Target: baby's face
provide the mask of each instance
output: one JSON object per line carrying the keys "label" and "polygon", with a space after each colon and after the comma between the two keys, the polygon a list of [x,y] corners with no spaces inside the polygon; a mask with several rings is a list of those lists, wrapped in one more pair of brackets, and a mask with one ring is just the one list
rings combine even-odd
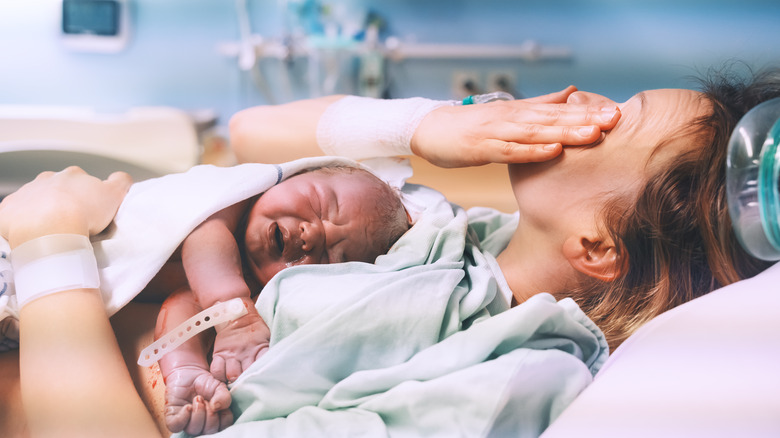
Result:
{"label": "baby's face", "polygon": [[379,225],[375,217],[374,201],[376,182],[371,180],[372,176],[363,172],[347,173],[324,173],[314,171],[292,177],[271,188],[261,196],[249,212],[244,239],[249,265],[260,282],[266,284],[277,273],[287,267],[306,264],[324,264],[351,261],[373,262],[383,251],[371,238]]}

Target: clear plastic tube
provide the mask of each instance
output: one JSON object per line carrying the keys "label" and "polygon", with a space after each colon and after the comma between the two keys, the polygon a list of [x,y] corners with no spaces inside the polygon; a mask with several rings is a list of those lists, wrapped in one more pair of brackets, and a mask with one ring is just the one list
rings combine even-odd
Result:
{"label": "clear plastic tube", "polygon": [[780,260],[780,98],[776,98],[756,106],[739,121],[729,141],[726,174],[727,200],[734,229],[740,243],[747,252],[756,257],[765,260]]}
{"label": "clear plastic tube", "polygon": [[462,105],[477,104],[486,103],[498,100],[502,100],[507,101],[514,100],[514,97],[510,94],[506,92],[500,91],[489,93],[469,96],[463,99],[461,103]]}

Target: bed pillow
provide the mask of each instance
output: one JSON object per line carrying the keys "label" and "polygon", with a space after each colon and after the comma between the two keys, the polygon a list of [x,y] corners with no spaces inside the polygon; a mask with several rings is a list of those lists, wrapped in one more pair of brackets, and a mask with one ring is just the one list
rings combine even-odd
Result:
{"label": "bed pillow", "polygon": [[546,438],[581,436],[620,437],[776,437],[780,436],[780,263],[755,277],[738,282],[687,303],[656,317],[633,335],[616,350],[588,388],[570,405],[542,436]]}

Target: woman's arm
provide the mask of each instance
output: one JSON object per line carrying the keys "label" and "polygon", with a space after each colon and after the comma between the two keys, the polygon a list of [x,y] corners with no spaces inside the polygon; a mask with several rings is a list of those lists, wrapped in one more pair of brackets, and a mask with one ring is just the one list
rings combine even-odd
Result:
{"label": "woman's arm", "polygon": [[[99,289],[72,289],[34,299],[22,307],[20,314],[20,360],[22,401],[32,436],[113,436],[160,436],[158,429],[135,389],[108,320]],[[86,236],[98,233],[110,223],[131,182],[127,174],[114,174],[104,181],[89,176],[76,167],[58,173],[46,172],[0,203],[0,232],[14,248],[36,238],[52,234],[73,234]]]}
{"label": "woman's arm", "polygon": [[320,117],[330,104],[342,98],[344,96],[328,96],[321,98],[297,101],[277,106],[260,106],[248,108],[237,113],[232,117],[229,124],[231,146],[239,162],[259,162],[273,164],[281,163],[304,157],[324,155],[317,145],[316,134],[317,125]]}
{"label": "woman's arm", "polygon": [[[545,161],[553,158],[561,152],[561,145],[583,145],[593,143],[601,136],[601,132],[612,128],[620,117],[617,108],[605,108],[565,104],[567,97],[577,89],[569,87],[562,91],[531,99],[462,106],[446,106],[434,109],[422,119],[414,132],[409,145],[414,154],[442,167],[459,167],[496,163]],[[340,100],[344,96],[332,96],[323,98],[294,102],[277,106],[254,107],[237,113],[230,121],[231,143],[240,162],[277,162],[323,154],[317,143],[317,128],[321,118],[330,105]],[[383,127],[381,109],[376,111],[376,124]],[[347,123],[346,136],[351,128]]]}

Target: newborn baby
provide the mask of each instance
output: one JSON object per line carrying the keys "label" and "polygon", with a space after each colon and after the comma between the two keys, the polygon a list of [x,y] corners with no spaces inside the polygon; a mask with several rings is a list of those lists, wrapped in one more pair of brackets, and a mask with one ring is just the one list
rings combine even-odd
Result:
{"label": "newborn baby", "polygon": [[240,298],[248,312],[236,320],[217,326],[210,368],[208,364],[209,340],[202,336],[191,339],[158,360],[166,386],[166,424],[172,432],[185,431],[190,434],[212,433],[231,425],[230,394],[225,383],[231,383],[268,349],[269,329],[256,310],[253,299],[274,275],[287,267],[308,264],[323,264],[353,261],[373,263],[377,256],[387,252],[392,245],[409,227],[409,219],[397,193],[389,186],[367,171],[353,167],[340,166],[319,168],[295,175],[272,187],[259,196],[237,203],[214,214],[192,231],[150,286],[172,291],[161,308],[154,335],[158,338],[199,312],[219,302]]}

